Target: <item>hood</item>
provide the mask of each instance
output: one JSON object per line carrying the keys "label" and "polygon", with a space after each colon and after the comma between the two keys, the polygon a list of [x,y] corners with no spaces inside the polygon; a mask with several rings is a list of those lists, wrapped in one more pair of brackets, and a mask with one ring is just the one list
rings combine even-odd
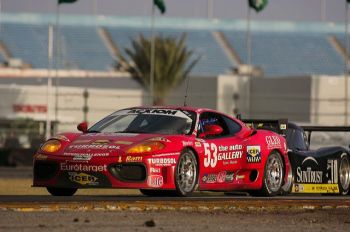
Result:
{"label": "hood", "polygon": [[125,150],[141,142],[149,139],[158,138],[165,138],[165,136],[161,136],[158,134],[147,134],[125,133],[90,133],[88,134],[83,134],[79,136],[65,148],[64,153],[66,155],[71,155],[73,156],[77,154],[89,154],[99,156],[116,156],[124,154]]}

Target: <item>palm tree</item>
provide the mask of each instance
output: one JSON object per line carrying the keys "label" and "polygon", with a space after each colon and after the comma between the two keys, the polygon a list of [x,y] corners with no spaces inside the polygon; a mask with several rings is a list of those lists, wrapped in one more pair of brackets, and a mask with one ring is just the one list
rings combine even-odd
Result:
{"label": "palm tree", "polygon": [[[187,77],[192,69],[199,60],[200,56],[192,60],[193,51],[186,48],[185,42],[188,35],[184,32],[178,40],[174,37],[169,37],[159,36],[155,37],[155,49],[154,82],[153,105],[163,105],[166,96],[172,89],[179,86]],[[117,54],[119,63],[118,64],[118,69],[126,71],[130,73],[134,79],[138,81],[145,90],[150,91],[150,76],[151,54],[151,39],[145,38],[142,34],[137,38],[132,40],[132,48],[125,48],[125,52],[128,58],[124,57],[121,53]]]}

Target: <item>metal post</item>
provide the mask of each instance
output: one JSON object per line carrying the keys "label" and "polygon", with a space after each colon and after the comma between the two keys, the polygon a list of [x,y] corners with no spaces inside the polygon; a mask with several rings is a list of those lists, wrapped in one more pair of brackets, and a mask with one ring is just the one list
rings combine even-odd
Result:
{"label": "metal post", "polygon": [[249,117],[251,117],[250,112],[250,90],[251,74],[252,68],[251,70],[252,62],[252,49],[251,34],[251,30],[250,26],[251,22],[251,9],[249,5],[248,4],[247,19],[247,32],[246,37],[247,55],[247,63],[249,70],[248,74],[248,78],[249,86],[248,85],[249,91],[247,95],[246,106],[247,113],[246,111],[246,116]]}
{"label": "metal post", "polygon": [[348,4],[346,1],[346,5],[345,24],[345,50],[346,54],[345,59],[345,125],[348,125],[348,71],[349,73],[348,64],[348,52],[349,48],[348,43]]}
{"label": "metal post", "polygon": [[56,41],[55,39],[56,45],[55,49],[56,59],[56,67],[55,78],[56,80],[55,85],[56,83],[55,90],[55,120],[58,124],[58,118],[59,100],[59,77],[58,73],[60,61],[60,32],[59,28],[60,16],[60,6],[61,5],[57,4],[56,11]]}
{"label": "metal post", "polygon": [[48,72],[47,91],[46,95],[47,99],[46,106],[47,106],[46,119],[46,130],[45,135],[46,139],[49,139],[51,136],[51,112],[50,107],[51,103],[52,87],[52,71],[53,45],[53,26],[51,25],[49,25],[48,32]]}
{"label": "metal post", "polygon": [[150,73],[150,104],[153,104],[154,102],[154,79],[155,53],[155,37],[154,33],[155,15],[155,6],[156,5],[152,4],[152,10],[151,29],[151,54]]}
{"label": "metal post", "polygon": [[320,9],[321,13],[320,11],[321,15],[320,13],[321,17],[321,19],[324,23],[326,20],[326,0],[320,0],[320,5],[321,5]]}
{"label": "metal post", "polygon": [[208,0],[208,5],[207,3],[208,7],[208,13],[207,11],[208,15],[208,19],[213,19],[213,0]]}

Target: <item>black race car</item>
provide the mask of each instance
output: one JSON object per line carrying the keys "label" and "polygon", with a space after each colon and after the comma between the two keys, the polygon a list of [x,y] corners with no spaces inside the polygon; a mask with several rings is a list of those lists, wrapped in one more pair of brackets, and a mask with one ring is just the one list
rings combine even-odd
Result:
{"label": "black race car", "polygon": [[255,128],[271,130],[282,134],[286,137],[288,149],[288,155],[291,166],[291,171],[287,173],[289,181],[283,186],[282,193],[307,193],[336,194],[345,195],[349,193],[350,183],[350,153],[349,148],[341,146],[324,147],[314,150],[310,148],[311,135],[313,131],[332,132],[350,132],[350,127],[305,126],[299,126],[286,120],[242,120],[248,125]]}

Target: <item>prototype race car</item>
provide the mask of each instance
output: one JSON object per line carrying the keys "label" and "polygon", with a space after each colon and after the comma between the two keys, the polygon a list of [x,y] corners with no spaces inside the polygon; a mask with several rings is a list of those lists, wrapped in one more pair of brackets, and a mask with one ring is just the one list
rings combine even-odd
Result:
{"label": "prototype race car", "polygon": [[282,135],[268,130],[256,130],[249,127],[239,120],[213,110],[208,109],[184,107],[139,107],[120,110],[106,117],[88,129],[86,123],[79,124],[77,129],[83,133],[63,133],[51,138],[44,143],[34,156],[34,172],[33,187],[46,187],[49,193],[56,196],[63,195],[72,195],[80,188],[128,188],[139,189],[144,195],[175,194],[182,196],[188,196],[196,189],[202,190],[225,191],[239,190],[248,191],[253,194],[271,196],[280,193],[283,186],[287,181],[286,173],[290,172],[286,140]]}
{"label": "prototype race car", "polygon": [[321,132],[350,132],[350,127],[332,126],[299,126],[294,123],[289,123],[285,120],[244,120],[249,127],[258,128],[264,128],[272,131],[276,131],[281,123],[288,125],[284,132],[288,147],[288,156],[292,167],[288,174],[288,180],[285,186],[285,193],[291,192],[294,193],[307,193],[336,194],[345,195],[349,193],[350,183],[350,155],[349,148],[338,146],[325,147],[314,150],[310,149],[311,134],[316,131]]}

